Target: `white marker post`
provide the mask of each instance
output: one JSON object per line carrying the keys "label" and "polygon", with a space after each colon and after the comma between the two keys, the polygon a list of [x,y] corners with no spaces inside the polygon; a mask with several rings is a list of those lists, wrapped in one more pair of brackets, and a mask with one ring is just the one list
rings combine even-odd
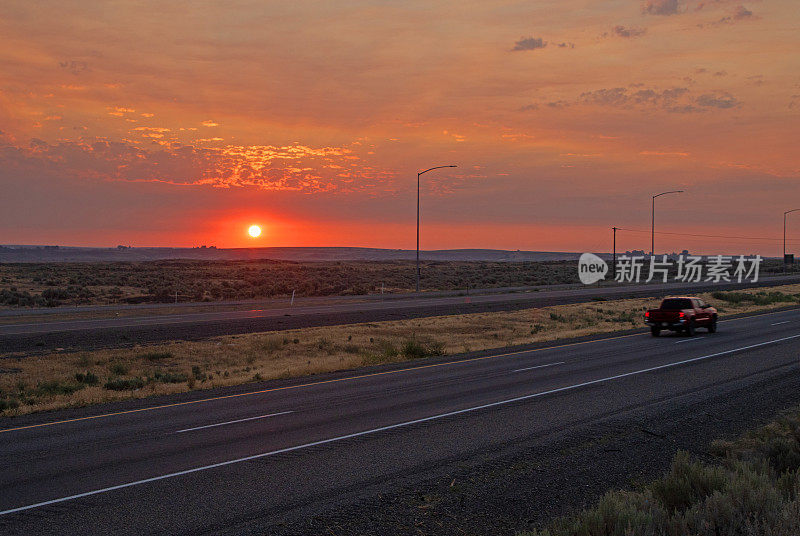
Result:
{"label": "white marker post", "polygon": [[295,296],[295,291],[294,289],[292,293],[290,305],[294,306],[293,305]]}

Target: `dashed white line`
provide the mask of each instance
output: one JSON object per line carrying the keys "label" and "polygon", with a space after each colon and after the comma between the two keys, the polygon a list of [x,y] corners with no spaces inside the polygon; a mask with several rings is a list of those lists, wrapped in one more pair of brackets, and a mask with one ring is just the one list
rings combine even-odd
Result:
{"label": "dashed white line", "polygon": [[531,399],[593,385],[600,384],[618,379],[637,375],[730,354],[789,340],[800,338],[800,334],[795,335],[684,360],[606,377],[490,403],[394,424],[353,433],[257,454],[148,478],[32,504],[0,511],[0,516],[20,512],[131,487],[249,461],[332,443],[423,423]]}
{"label": "dashed white line", "polygon": [[534,366],[523,368],[513,370],[513,372],[517,372],[530,370],[537,369],[554,366],[566,363],[562,361],[563,362],[558,362],[545,364]]}
{"label": "dashed white line", "polygon": [[770,325],[773,326],[789,323],[791,321],[780,321],[782,322],[777,322]]}
{"label": "dashed white line", "polygon": [[685,343],[686,342],[690,342],[706,338],[703,336],[699,336],[701,337],[695,337],[679,341],[675,342],[675,344]]}
{"label": "dashed white line", "polygon": [[288,414],[293,412],[291,411],[280,412],[235,420],[223,422],[207,425],[184,429],[174,432],[175,433],[181,433],[198,430],[216,427],[231,424],[278,416]]}

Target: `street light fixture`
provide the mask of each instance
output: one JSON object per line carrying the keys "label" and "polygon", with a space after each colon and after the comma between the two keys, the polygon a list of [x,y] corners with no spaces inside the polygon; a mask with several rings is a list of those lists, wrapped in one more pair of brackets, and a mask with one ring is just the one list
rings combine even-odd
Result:
{"label": "street light fixture", "polygon": [[416,292],[420,293],[420,272],[419,249],[420,223],[420,176],[428,172],[437,169],[458,167],[455,165],[444,165],[430,168],[417,173],[417,211],[416,234]]}
{"label": "street light fixture", "polygon": [[786,228],[787,214],[798,211],[800,211],[800,209],[793,209],[788,211],[784,212],[783,217],[783,249],[784,265],[786,262]]}
{"label": "street light fixture", "polygon": [[682,193],[684,190],[678,190],[674,191],[669,191],[660,193],[652,196],[651,221],[651,255],[655,255],[654,250],[654,216],[655,198],[659,197],[663,195],[671,194],[676,193]]}

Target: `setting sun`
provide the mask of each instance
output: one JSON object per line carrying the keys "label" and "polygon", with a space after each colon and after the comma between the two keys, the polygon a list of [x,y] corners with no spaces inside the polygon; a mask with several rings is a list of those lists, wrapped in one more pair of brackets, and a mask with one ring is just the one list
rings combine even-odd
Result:
{"label": "setting sun", "polygon": [[256,225],[251,225],[248,229],[248,233],[251,237],[255,238],[260,236],[262,232],[262,230],[260,226]]}

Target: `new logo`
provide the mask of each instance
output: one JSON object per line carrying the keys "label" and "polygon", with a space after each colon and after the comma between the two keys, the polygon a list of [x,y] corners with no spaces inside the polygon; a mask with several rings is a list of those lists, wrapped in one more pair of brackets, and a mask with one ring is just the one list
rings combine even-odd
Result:
{"label": "new logo", "polygon": [[608,266],[606,262],[595,254],[589,253],[585,253],[580,256],[578,269],[580,281],[585,284],[590,284],[603,280],[608,272]]}

